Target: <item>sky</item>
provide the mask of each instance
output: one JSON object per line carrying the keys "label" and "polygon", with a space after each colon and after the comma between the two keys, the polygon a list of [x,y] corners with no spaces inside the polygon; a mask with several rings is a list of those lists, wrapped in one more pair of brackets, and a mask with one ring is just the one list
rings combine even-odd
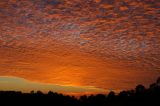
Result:
{"label": "sky", "polygon": [[[133,89],[138,83],[147,86],[156,80],[160,75],[160,0],[0,0],[0,82],[4,83],[0,86],[0,90],[8,90],[14,86],[14,90],[19,90],[24,91],[32,89],[46,90],[51,89],[61,92],[75,92],[75,86],[78,90],[78,92],[86,92],[85,90],[92,92],[103,92],[105,90],[117,90]],[[32,85],[31,88],[24,86],[22,88],[22,82],[28,85]],[[16,85],[15,87],[12,83],[12,79]],[[58,89],[54,88],[58,85]],[[97,89],[93,91],[92,88]]]}

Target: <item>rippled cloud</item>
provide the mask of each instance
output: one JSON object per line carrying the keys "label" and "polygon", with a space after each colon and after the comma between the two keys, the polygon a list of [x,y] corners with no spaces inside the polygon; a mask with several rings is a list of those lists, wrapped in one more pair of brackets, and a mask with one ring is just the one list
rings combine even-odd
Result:
{"label": "rippled cloud", "polygon": [[145,0],[141,1],[137,0],[80,0],[23,0],[1,0],[0,3],[0,59],[0,75],[10,75],[24,78],[35,81],[66,85],[89,86],[94,86],[99,88],[114,89],[127,89],[133,87],[138,83],[149,84],[160,75],[160,35],[159,37],[160,29],[160,2],[157,0]]}

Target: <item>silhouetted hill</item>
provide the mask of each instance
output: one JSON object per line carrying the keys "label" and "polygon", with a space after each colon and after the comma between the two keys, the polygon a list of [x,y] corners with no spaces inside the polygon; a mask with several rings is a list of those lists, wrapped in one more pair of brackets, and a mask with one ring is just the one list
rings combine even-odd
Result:
{"label": "silhouetted hill", "polygon": [[155,83],[151,84],[149,88],[146,88],[142,85],[137,85],[135,89],[134,90],[122,91],[118,94],[117,95],[112,91],[107,95],[101,94],[86,96],[87,95],[82,96],[78,99],[73,96],[68,96],[61,94],[56,93],[51,91],[48,92],[48,94],[44,94],[40,91],[36,91],[38,92],[31,91],[30,93],[25,93],[13,91],[0,91],[0,106],[33,106],[31,105],[36,106],[160,106],[160,78],[158,78],[158,79]]}

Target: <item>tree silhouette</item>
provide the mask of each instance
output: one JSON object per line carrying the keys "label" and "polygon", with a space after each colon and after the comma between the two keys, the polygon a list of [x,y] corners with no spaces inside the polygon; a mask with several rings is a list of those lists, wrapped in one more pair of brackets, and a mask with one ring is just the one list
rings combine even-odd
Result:
{"label": "tree silhouette", "polygon": [[145,87],[144,86],[140,84],[141,85],[137,85],[135,89],[136,89],[136,93],[143,93],[145,91]]}
{"label": "tree silhouette", "polygon": [[160,86],[160,77],[159,77],[156,82],[157,86]]}

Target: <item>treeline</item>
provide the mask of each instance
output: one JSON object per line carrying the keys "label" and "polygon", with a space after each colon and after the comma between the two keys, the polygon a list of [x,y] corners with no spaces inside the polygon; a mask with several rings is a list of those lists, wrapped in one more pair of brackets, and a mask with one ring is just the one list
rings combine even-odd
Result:
{"label": "treeline", "polygon": [[82,96],[78,99],[73,96],[68,96],[61,94],[56,93],[49,91],[48,94],[44,94],[40,91],[28,93],[17,92],[13,91],[0,91],[0,106],[33,106],[31,105],[36,106],[160,106],[160,78],[158,78],[158,79],[155,83],[151,84],[149,88],[146,88],[142,85],[137,85],[135,89],[133,90],[123,91],[116,95],[112,90],[108,95],[102,94],[93,95],[87,96],[86,95]]}

